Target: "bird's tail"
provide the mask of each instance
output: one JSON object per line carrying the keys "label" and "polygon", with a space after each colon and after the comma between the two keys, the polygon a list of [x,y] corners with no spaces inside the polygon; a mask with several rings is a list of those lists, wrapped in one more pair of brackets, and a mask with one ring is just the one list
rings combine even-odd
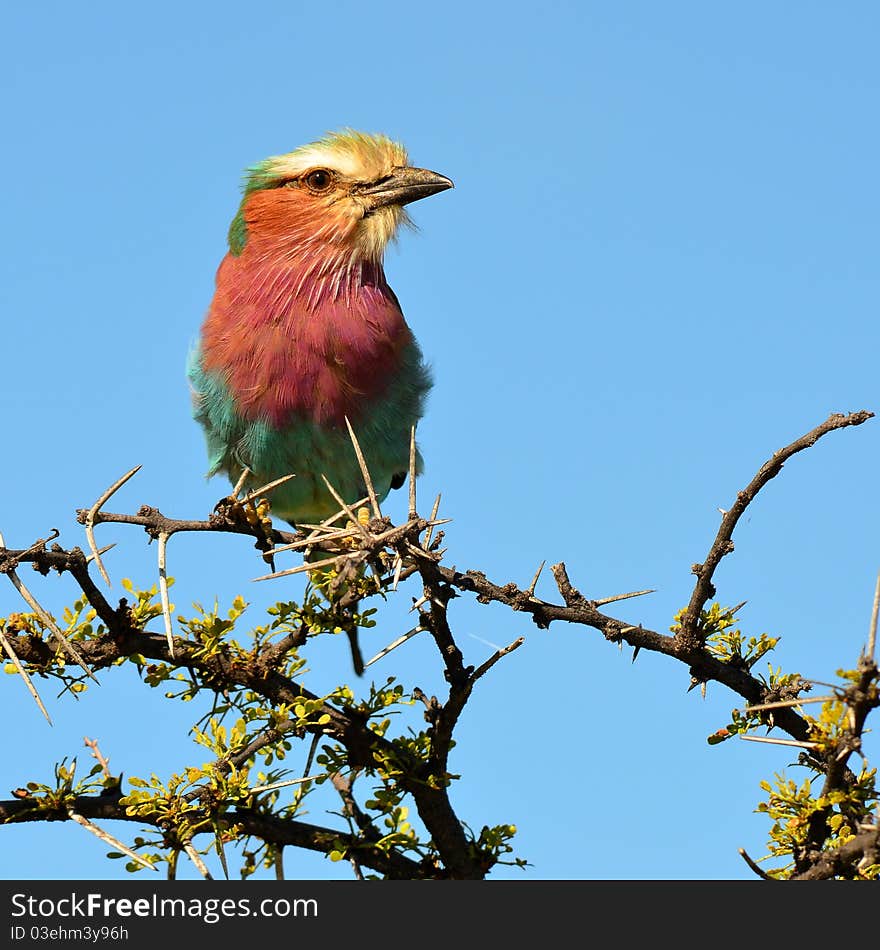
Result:
{"label": "bird's tail", "polygon": [[365,669],[364,663],[359,646],[357,628],[353,627],[345,630],[348,637],[349,641],[354,671],[357,676],[362,676]]}
{"label": "bird's tail", "polygon": [[[359,644],[358,628],[353,616],[359,611],[359,601],[354,601],[346,608],[350,615],[342,625],[348,639],[354,672],[359,677],[363,675],[365,666]],[[337,552],[328,552],[318,546],[306,550],[304,557],[305,562],[315,562],[326,559],[328,554]],[[313,582],[317,581],[317,576],[321,573],[320,569],[314,572],[309,572]],[[344,593],[344,587],[336,593]]]}

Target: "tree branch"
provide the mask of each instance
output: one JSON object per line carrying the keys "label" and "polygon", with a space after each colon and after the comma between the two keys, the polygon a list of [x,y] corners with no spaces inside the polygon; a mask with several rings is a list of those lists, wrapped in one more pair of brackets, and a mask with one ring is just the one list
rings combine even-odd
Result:
{"label": "tree branch", "polygon": [[[380,849],[370,845],[362,838],[343,832],[291,819],[275,817],[260,811],[238,808],[212,817],[213,824],[223,829],[238,827],[242,832],[279,846],[290,845],[325,854],[334,847],[350,849],[356,853],[361,864],[390,878],[405,879],[432,877],[421,864],[397,852]],[[165,818],[159,813],[140,813],[132,817],[118,801],[99,796],[76,796],[73,807],[75,813],[91,820],[115,820],[149,825],[165,831]],[[34,808],[33,802],[25,798],[0,802],[0,824],[42,821],[60,821],[71,820],[70,815],[61,807],[52,811]]]}
{"label": "tree branch", "polygon": [[874,413],[863,410],[845,415],[833,414],[825,421],[777,452],[764,464],[745,488],[739,492],[733,505],[724,515],[720,526],[706,558],[702,564],[695,564],[692,569],[697,580],[677,636],[678,640],[689,647],[701,646],[702,638],[698,630],[701,613],[707,601],[716,594],[711,580],[720,561],[734,549],[732,538],[733,532],[742,515],[761,489],[782,470],[784,463],[797,453],[812,446],[823,436],[835,430],[846,427],[860,425],[873,417]]}

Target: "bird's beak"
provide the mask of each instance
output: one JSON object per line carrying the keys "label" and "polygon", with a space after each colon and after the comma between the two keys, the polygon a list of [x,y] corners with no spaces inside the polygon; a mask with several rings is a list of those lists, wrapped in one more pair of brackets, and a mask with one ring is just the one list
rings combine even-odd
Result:
{"label": "bird's beak", "polygon": [[357,194],[366,200],[368,211],[391,205],[404,205],[454,187],[453,182],[446,177],[430,170],[412,167],[398,167],[393,170],[392,174],[376,182],[360,186],[357,190]]}

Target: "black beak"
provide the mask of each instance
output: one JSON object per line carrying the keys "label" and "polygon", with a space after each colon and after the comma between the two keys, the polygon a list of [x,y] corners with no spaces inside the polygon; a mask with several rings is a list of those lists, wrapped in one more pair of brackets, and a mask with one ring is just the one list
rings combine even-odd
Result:
{"label": "black beak", "polygon": [[454,187],[453,182],[444,176],[430,170],[411,167],[400,167],[393,170],[392,174],[376,182],[359,186],[356,190],[356,194],[367,199],[369,211],[388,205],[404,205]]}

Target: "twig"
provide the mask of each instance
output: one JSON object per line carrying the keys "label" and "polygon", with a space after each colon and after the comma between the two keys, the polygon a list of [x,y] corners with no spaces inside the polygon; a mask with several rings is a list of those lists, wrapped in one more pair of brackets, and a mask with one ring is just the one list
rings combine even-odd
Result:
{"label": "twig", "polygon": [[345,421],[354,449],[368,495],[373,513],[374,517],[378,518],[382,517],[381,512],[376,494],[369,471],[358,440],[348,417],[346,416]]}
{"label": "twig", "polygon": [[97,740],[94,740],[84,737],[84,745],[92,750],[92,756],[98,761],[102,768],[102,771],[106,779],[112,779],[113,777],[109,767],[109,761],[101,752],[98,746]]}
{"label": "twig", "polygon": [[373,535],[371,539],[371,544],[374,549],[399,540],[407,535],[414,524],[420,524],[424,527],[431,527],[442,524],[448,523],[451,519],[435,519],[434,521],[424,522],[419,521],[409,522],[399,525],[394,525],[378,534]]}
{"label": "twig", "polygon": [[470,678],[472,684],[481,677],[502,658],[520,647],[525,641],[525,637],[519,637],[509,645],[500,649],[476,669],[473,673]]}
{"label": "twig", "polygon": [[129,848],[115,837],[104,831],[88,819],[74,811],[72,808],[68,808],[67,813],[69,817],[101,840],[122,852],[144,867],[159,872],[157,867]]}
{"label": "twig", "polygon": [[754,862],[743,848],[739,848],[738,852],[752,870],[760,877],[765,880],[771,881],[776,879],[771,877],[765,872]]}
{"label": "twig", "polygon": [[564,561],[559,563],[552,565],[550,569],[560,593],[566,606],[570,607],[587,603],[582,594],[571,584]]}
{"label": "twig", "polygon": [[[342,815],[349,821],[349,827],[352,828],[352,823],[357,826],[362,836],[367,840],[375,840],[378,836],[377,830],[370,817],[363,812],[359,806],[353,793],[353,784],[359,770],[355,769],[351,773],[345,774],[336,771],[330,775],[330,781],[339,794],[343,804]],[[360,871],[360,862],[353,864],[357,875]],[[361,874],[358,879],[363,879]]]}
{"label": "twig", "polygon": [[821,437],[837,429],[861,424],[873,417],[874,413],[864,410],[848,414],[833,414],[825,421],[779,451],[764,463],[745,489],[739,491],[733,505],[724,515],[715,538],[704,563],[694,565],[693,571],[698,577],[676,638],[680,642],[696,647],[701,645],[697,630],[702,609],[709,598],[715,594],[712,580],[715,570],[722,559],[733,550],[732,536],[737,523],[748,506],[762,488],[781,471],[785,462],[795,454],[814,445]]}
{"label": "twig", "polygon": [[105,491],[88,511],[85,522],[85,530],[88,543],[101,575],[108,587],[112,586],[108,575],[101,560],[100,553],[95,542],[94,533],[95,520],[101,508],[109,499],[120,488],[141,469],[142,465],[137,465],[119,479]]}
{"label": "twig", "polygon": [[158,536],[158,562],[159,584],[163,616],[166,636],[170,656],[173,660],[175,656],[173,630],[168,591],[166,568],[166,551],[169,535],[165,532],[160,532]]}
{"label": "twig", "polygon": [[0,643],[15,666],[17,671],[22,678],[28,690],[37,704],[50,726],[54,725],[29,675],[1,629],[0,630]]}
{"label": "twig", "polygon": [[[216,513],[206,520],[175,519],[165,516],[159,510],[143,505],[137,514],[126,514],[101,512],[99,518],[100,523],[126,524],[143,527],[151,538],[155,539],[160,531],[165,531],[169,536],[181,532],[189,532],[230,533],[265,540],[265,531],[243,520],[231,521],[221,514]],[[271,536],[283,540],[296,540],[297,536],[290,532],[274,529]],[[83,509],[77,509],[77,520],[81,523],[85,523],[87,512]]]}

